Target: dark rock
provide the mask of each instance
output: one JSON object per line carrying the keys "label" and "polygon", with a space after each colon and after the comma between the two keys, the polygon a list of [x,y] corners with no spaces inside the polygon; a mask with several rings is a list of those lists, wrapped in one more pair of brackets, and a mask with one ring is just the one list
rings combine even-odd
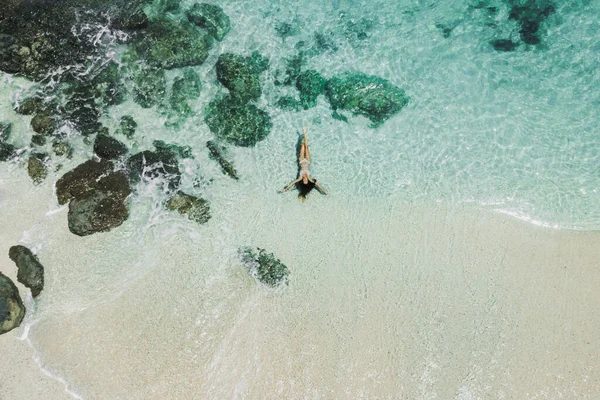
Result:
{"label": "dark rock", "polygon": [[30,123],[31,127],[34,132],[46,135],[49,135],[53,133],[57,126],[57,122],[55,118],[49,114],[43,111],[36,114],[32,119]]}
{"label": "dark rock", "polygon": [[0,140],[0,162],[8,161],[8,160],[12,159],[17,156],[17,148],[13,145]]}
{"label": "dark rock", "polygon": [[509,39],[498,39],[490,42],[494,49],[498,51],[502,51],[507,52],[515,50],[518,46],[518,44]]}
{"label": "dark rock", "polygon": [[79,85],[71,88],[67,93],[70,97],[65,106],[66,119],[71,122],[76,129],[84,136],[89,136],[98,133],[102,128],[99,118],[101,113],[97,105],[95,100],[97,93],[91,85]]}
{"label": "dark rock", "polygon": [[120,125],[119,132],[126,136],[127,138],[131,139],[135,133],[136,130],[138,125],[135,121],[131,116],[126,115],[120,118]]}
{"label": "dark rock", "polygon": [[10,247],[9,252],[9,256],[12,261],[14,261],[18,269],[17,280],[30,289],[34,298],[38,296],[44,287],[44,268],[39,261],[38,257],[31,252],[27,247],[20,245]]}
{"label": "dark rock", "polygon": [[5,34],[0,34],[0,70],[10,74],[19,73],[21,69],[22,56],[19,53],[19,48],[17,40],[14,36]]}
{"label": "dark rock", "polygon": [[128,31],[134,31],[146,28],[148,25],[148,18],[141,5],[134,2],[134,3],[128,6],[121,8],[111,21],[111,27],[117,29]]}
{"label": "dark rock", "polygon": [[11,132],[12,126],[13,125],[9,122],[0,122],[0,142],[8,140],[9,137]]}
{"label": "dark rock", "polygon": [[436,24],[436,28],[440,29],[444,38],[449,38],[453,29],[453,28],[450,27],[442,24]]}
{"label": "dark rock", "polygon": [[39,185],[46,178],[48,173],[48,169],[46,164],[48,160],[48,155],[40,153],[32,153],[28,160],[28,173],[32,180],[35,185]]}
{"label": "dark rock", "polygon": [[267,286],[276,287],[288,283],[289,270],[284,264],[271,253],[267,253],[265,249],[257,248],[258,253],[254,252],[251,248],[239,248],[239,253],[242,261],[249,270],[251,275]]}
{"label": "dark rock", "polygon": [[218,162],[221,168],[223,173],[229,176],[234,179],[238,180],[239,179],[236,171],[233,165],[234,164],[227,159],[227,152],[225,147],[219,144],[214,141],[209,141],[205,144],[209,150],[209,158],[210,158]]}
{"label": "dark rock", "polygon": [[150,108],[160,103],[165,95],[166,87],[166,81],[164,71],[158,68],[146,67],[141,67],[136,72],[134,76],[134,101],[144,108]]}
{"label": "dark rock", "polygon": [[26,311],[21,299],[17,288],[9,278],[0,272],[0,334],[4,334],[19,326],[24,318]]}
{"label": "dark rock", "polygon": [[96,74],[94,78],[92,79],[91,84],[95,98],[107,106],[122,104],[126,98],[127,91],[121,75],[121,67],[116,62],[111,61],[102,66],[102,67]]}
{"label": "dark rock", "polygon": [[99,182],[103,176],[107,176],[112,171],[113,165],[109,161],[103,160],[100,161],[90,160],[81,164],[61,177],[56,183],[56,193],[59,205],[67,203],[70,199],[80,197],[85,193],[98,187]]}
{"label": "dark rock", "polygon": [[181,214],[186,215],[191,219],[201,224],[206,223],[211,217],[209,203],[205,200],[185,193],[181,191],[176,191],[178,192],[168,200],[165,207],[170,210],[176,210]]}
{"label": "dark rock", "polygon": [[300,93],[300,100],[304,109],[308,109],[316,106],[318,96],[325,92],[325,85],[326,81],[321,74],[314,70],[307,70],[299,75],[296,82],[296,86]]}
{"label": "dark rock", "polygon": [[361,115],[365,116],[371,120],[374,126],[379,126],[392,116],[396,114],[408,103],[409,99],[403,90],[393,85],[387,80],[374,76],[367,75],[359,72],[357,73],[344,73],[329,80],[326,84],[326,95],[333,109],[336,110],[340,109],[350,111],[355,115]]}
{"label": "dark rock", "polygon": [[127,160],[126,165],[130,181],[134,184],[140,181],[142,177],[147,180],[154,179],[161,177],[167,179],[168,190],[174,190],[180,185],[181,174],[176,156],[173,152],[167,150],[154,152],[146,150],[132,156]]}
{"label": "dark rock", "polygon": [[71,158],[73,153],[73,149],[71,145],[65,140],[55,140],[52,144],[52,148],[54,152],[54,154],[60,157],[65,157],[70,159]]}
{"label": "dark rock", "polygon": [[[72,200],[69,205],[68,220],[68,226],[70,231],[79,236],[86,236],[94,233],[110,231],[113,228],[120,226],[128,217],[128,211],[127,206],[123,200],[117,196],[111,195],[111,193],[100,190],[92,190],[79,197]],[[116,174],[125,175],[119,172]]]}
{"label": "dark rock", "polygon": [[174,154],[180,158],[193,158],[192,150],[190,146],[181,146],[174,144],[170,144],[165,142],[161,140],[154,140],[153,145],[159,153],[163,152],[167,154]]}
{"label": "dark rock", "polygon": [[161,18],[150,21],[143,34],[135,41],[130,46],[127,57],[130,61],[144,60],[152,66],[168,69],[177,68],[202,64],[208,56],[208,51],[212,45],[210,37],[202,34],[195,26],[185,23],[178,23],[166,18]]}
{"label": "dark rock", "polygon": [[98,134],[96,137],[93,148],[95,154],[99,157],[104,159],[111,160],[117,159],[125,155],[128,151],[127,147],[123,143],[112,137],[105,134]]}
{"label": "dark rock", "polygon": [[24,100],[14,109],[18,114],[25,115],[31,115],[36,114],[46,109],[43,100],[38,97],[32,97]]}
{"label": "dark rock", "polygon": [[244,103],[250,100],[259,98],[262,94],[260,83],[259,74],[249,59],[239,55],[228,53],[220,55],[216,64],[217,80],[230,91],[231,98],[242,103]]}
{"label": "dark rock", "polygon": [[43,146],[45,145],[47,140],[45,135],[39,134],[34,134],[31,139],[31,145],[34,146]]}
{"label": "dark rock", "polygon": [[274,83],[277,85],[290,85],[295,84],[296,81],[301,72],[302,67],[306,64],[306,56],[303,50],[294,55],[295,56],[290,57],[285,60],[285,70],[282,76],[277,77]]}
{"label": "dark rock", "polygon": [[238,146],[253,146],[258,142],[266,138],[270,132],[272,124],[269,114],[252,104],[247,104],[243,105],[229,98],[215,100],[208,105],[205,120],[210,129],[217,137],[234,144]]}
{"label": "dark rock", "polygon": [[538,2],[534,0],[528,0],[525,2],[513,6],[509,14],[509,19],[516,20],[520,23],[520,37],[523,42],[530,45],[536,45],[541,43],[540,33],[539,32],[541,24],[546,20],[548,16],[555,12],[555,8],[550,1],[544,1]]}
{"label": "dark rock", "polygon": [[296,26],[286,22],[282,22],[275,25],[275,30],[278,36],[285,40],[287,37],[299,35],[300,33],[300,29]]}
{"label": "dark rock", "polygon": [[299,111],[303,109],[302,103],[298,100],[290,96],[281,96],[276,103],[277,107],[278,107],[283,110],[290,111]]}
{"label": "dark rock", "polygon": [[205,29],[217,40],[222,41],[225,35],[230,31],[231,27],[229,18],[219,6],[203,3],[195,3],[186,13],[189,21]]}

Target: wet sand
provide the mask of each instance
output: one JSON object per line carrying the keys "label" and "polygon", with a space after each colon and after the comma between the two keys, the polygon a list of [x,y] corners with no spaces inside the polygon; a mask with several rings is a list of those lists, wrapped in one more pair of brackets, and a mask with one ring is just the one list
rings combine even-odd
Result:
{"label": "wet sand", "polygon": [[[79,238],[67,232],[66,209],[44,217],[51,194],[16,199],[29,182],[3,184],[4,210],[11,210],[9,224],[0,230],[0,266],[13,279],[16,271],[6,257],[8,247],[24,237],[25,244],[42,243],[39,255],[47,270],[46,290],[40,295],[29,336],[47,370],[69,382],[69,388],[85,399],[221,398],[512,398],[594,398],[600,391],[600,319],[596,318],[600,309],[600,235],[596,232],[563,231],[531,225],[506,216],[468,206],[380,202],[312,196],[303,204],[294,197],[271,194],[227,197],[225,189],[210,224],[200,227],[170,214],[158,215],[140,237],[136,233],[142,213],[132,212],[132,220],[110,233]],[[9,361],[0,364],[0,386],[7,398],[65,398],[64,386],[41,373],[32,359],[32,349],[16,339],[24,333],[21,328],[0,337],[0,354],[10,353]],[[276,291],[265,289],[249,277],[234,253],[238,246],[251,244],[273,251],[291,270],[289,287]]]}

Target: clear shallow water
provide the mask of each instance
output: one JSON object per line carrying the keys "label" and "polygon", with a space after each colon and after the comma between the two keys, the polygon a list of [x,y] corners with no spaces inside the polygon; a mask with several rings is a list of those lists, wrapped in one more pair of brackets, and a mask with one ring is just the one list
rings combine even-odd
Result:
{"label": "clear shallow water", "polygon": [[[3,213],[20,202],[32,201],[37,222],[25,228],[21,241],[37,250],[49,269],[46,291],[32,317],[31,337],[47,368],[69,381],[78,394],[102,393],[143,398],[169,387],[140,387],[144,379],[161,385],[161,365],[181,372],[176,389],[190,395],[189,383],[208,375],[201,388],[228,399],[233,384],[241,397],[259,374],[249,362],[239,367],[237,362],[256,356],[268,382],[288,390],[316,387],[305,396],[326,398],[317,370],[334,377],[339,393],[362,395],[399,392],[393,384],[401,381],[407,395],[414,398],[487,396],[486,387],[503,387],[493,378],[514,374],[512,353],[529,349],[533,355],[552,340],[539,343],[511,338],[531,337],[512,322],[530,320],[512,301],[511,284],[502,247],[486,252],[484,245],[467,237],[431,233],[397,209],[417,210],[440,201],[450,206],[470,203],[555,227],[597,230],[600,225],[598,106],[600,99],[598,2],[569,3],[546,21],[544,46],[508,53],[495,52],[487,41],[516,32],[515,22],[507,22],[507,5],[497,1],[499,12],[494,18],[461,2],[352,2],[341,0],[326,4],[248,1],[219,3],[232,20],[233,30],[213,49],[207,62],[196,69],[204,83],[201,97],[191,105],[199,113],[178,129],[164,127],[166,116],[158,109],[143,110],[131,101],[111,109],[102,121],[113,133],[122,114],[133,115],[140,125],[134,140],[125,142],[135,151],[150,148],[155,138],[192,147],[195,159],[183,161],[183,190],[211,200],[213,219],[202,228],[162,209],[163,194],[153,185],[140,187],[127,222],[112,232],[80,240],[66,230],[66,211],[57,209],[51,186],[54,180],[91,155],[91,145],[76,137],[77,154],[40,187],[15,183],[29,179],[22,173],[24,163],[0,166],[0,206]],[[329,77],[349,69],[380,76],[403,88],[412,100],[398,115],[374,130],[365,118],[355,117],[346,123],[333,119],[324,97],[316,108],[298,113],[282,111],[272,106],[280,96],[294,91],[273,85],[274,74],[301,39],[313,46],[315,32],[328,34],[339,50],[316,55],[306,64]],[[225,177],[207,154],[204,143],[213,137],[200,116],[205,105],[224,90],[215,80],[214,62],[223,51],[248,54],[255,49],[271,59],[271,67],[264,75],[262,105],[273,118],[272,134],[254,148],[231,148],[240,182]],[[249,244],[266,247],[291,266],[292,285],[282,293],[267,292],[247,278],[236,257],[237,247]],[[290,193],[281,196],[275,192],[294,178],[296,133],[308,126],[314,174],[331,194],[326,198],[314,193],[302,204]],[[12,113],[10,102],[23,93],[28,83],[2,75],[0,90],[9,95],[0,100],[3,117],[13,122],[13,138],[22,145],[30,142],[29,118]],[[363,17],[375,22],[366,39],[359,41],[347,27]],[[301,33],[281,41],[274,30],[280,21],[299,25]],[[572,393],[594,391],[575,362]],[[97,328],[115,314],[128,321],[118,328]],[[552,322],[567,318],[569,308],[551,301],[545,303],[557,307]],[[298,369],[305,375],[284,383],[278,381],[277,367],[291,377]],[[271,346],[290,356],[270,365]],[[462,247],[483,254],[482,259],[462,258]],[[369,342],[372,325],[381,333],[381,344]],[[305,240],[298,239],[298,227],[308,222],[310,229]],[[538,367],[539,376],[547,376],[563,368]],[[139,383],[126,378],[129,367],[140,373]],[[346,375],[361,378],[343,391]],[[436,23],[454,27],[447,39]],[[20,199],[2,199],[14,186]],[[493,244],[504,236],[483,231]],[[423,211],[423,220],[445,219]],[[551,321],[534,327],[554,331]],[[82,352],[91,355],[88,364],[81,365]],[[227,371],[244,373],[238,382]],[[457,217],[441,225],[461,224]],[[391,388],[370,384],[388,381]],[[420,232],[413,242],[407,232]],[[505,246],[516,249],[518,239]],[[548,389],[541,383],[536,394]],[[408,226],[396,223],[406,218]],[[68,340],[55,342],[63,334]]]}
{"label": "clear shallow water", "polygon": [[[560,7],[542,26],[549,31],[540,47],[505,53],[494,51],[487,41],[517,33],[516,21],[507,21],[508,5],[497,1],[497,14],[470,7],[464,1],[441,4],[434,2],[371,2],[367,4],[340,1],[323,4],[263,2],[221,3],[232,20],[232,31],[223,42],[217,43],[206,63],[197,69],[204,81],[203,95],[193,106],[199,113],[180,129],[164,128],[165,116],[152,110],[144,110],[130,102],[110,110],[106,125],[114,129],[121,114],[129,113],[142,122],[136,148],[148,148],[156,137],[189,145],[198,153],[198,168],[220,177],[211,162],[205,160],[204,142],[212,137],[201,117],[203,107],[223,89],[216,81],[213,65],[220,52],[248,53],[256,49],[271,59],[271,67],[264,75],[263,97],[260,102],[272,116],[274,125],[271,135],[253,149],[235,149],[235,161],[244,178],[239,185],[271,192],[293,178],[295,134],[307,125],[314,159],[314,173],[336,196],[399,197],[406,201],[431,201],[472,202],[554,227],[596,229],[600,224],[600,164],[597,108],[600,103],[600,77],[597,2]],[[349,124],[333,119],[327,101],[321,97],[317,108],[297,113],[282,111],[273,106],[279,96],[296,90],[273,86],[273,78],[285,58],[295,53],[294,45],[303,39],[309,48],[316,46],[314,34],[323,33],[337,48],[309,58],[305,68],[313,68],[329,77],[350,69],[384,77],[405,90],[411,99],[409,105],[382,126],[373,130],[363,117],[350,118]],[[283,40],[276,35],[275,26],[284,21],[300,27],[300,33]],[[359,40],[352,27],[363,18],[371,23],[366,39]],[[439,25],[453,27],[449,37],[445,39]],[[20,94],[4,86],[14,99]],[[21,119],[8,111],[9,120]]]}

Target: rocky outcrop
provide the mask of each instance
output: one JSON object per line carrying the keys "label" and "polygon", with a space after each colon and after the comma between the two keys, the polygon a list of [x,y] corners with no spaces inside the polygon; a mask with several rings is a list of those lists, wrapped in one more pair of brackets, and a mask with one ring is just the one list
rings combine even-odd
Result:
{"label": "rocky outcrop", "polygon": [[103,159],[110,160],[114,160],[119,158],[127,154],[128,150],[126,146],[122,142],[108,135],[102,133],[97,135],[93,146],[94,152],[97,156]]}
{"label": "rocky outcrop", "polygon": [[326,81],[321,74],[314,70],[308,70],[301,73],[296,80],[296,87],[300,94],[300,101],[303,108],[308,109],[316,106],[318,96],[325,93],[325,85]]}
{"label": "rocky outcrop", "polygon": [[35,185],[39,185],[47,176],[48,172],[48,168],[46,164],[49,158],[47,154],[43,153],[31,153],[28,160],[28,173],[32,180]]}
{"label": "rocky outcrop", "polygon": [[232,162],[227,159],[227,151],[225,147],[219,144],[214,141],[207,141],[206,145],[209,151],[209,158],[210,158],[218,162],[221,168],[223,173],[227,175],[236,180],[239,179],[236,171],[234,167]]}
{"label": "rocky outcrop", "polygon": [[133,80],[134,84],[134,101],[144,108],[149,108],[159,104],[162,100],[166,91],[166,81],[163,69],[145,66],[136,69]]}
{"label": "rocky outcrop", "polygon": [[208,105],[206,114],[205,121],[212,132],[219,138],[238,146],[253,146],[258,142],[265,139],[268,135],[272,127],[271,117],[265,111],[250,103],[242,104],[235,100],[230,98],[216,99]]}
{"label": "rocky outcrop", "polygon": [[24,307],[17,288],[11,280],[0,272],[0,334],[8,332],[20,325],[25,315],[25,307]]}
{"label": "rocky outcrop", "polygon": [[31,250],[24,246],[20,245],[10,247],[9,252],[9,256],[12,261],[14,261],[18,269],[17,279],[25,286],[29,288],[34,298],[38,296],[44,287],[44,269],[37,256],[32,253]]}
{"label": "rocky outcrop", "polygon": [[182,21],[177,22],[164,17],[150,20],[147,27],[130,46],[125,58],[130,61],[144,60],[151,66],[159,68],[171,69],[202,64],[208,56],[208,52],[212,44],[212,38],[204,34],[193,25]]}
{"label": "rocky outcrop", "polygon": [[181,191],[179,191],[169,199],[166,204],[166,208],[170,210],[175,210],[200,224],[206,223],[211,217],[209,203],[205,200],[185,193]]}
{"label": "rocky outcrop", "polygon": [[381,125],[388,119],[399,112],[404,106],[408,104],[409,99],[403,90],[393,85],[387,80],[374,76],[367,75],[359,72],[353,73],[344,73],[329,80],[326,84],[326,95],[333,109],[350,111],[355,115],[362,115],[370,119],[375,127]]}
{"label": "rocky outcrop", "polygon": [[126,167],[129,178],[132,184],[136,184],[142,179],[149,180],[158,178],[162,178],[166,180],[168,190],[174,190],[179,186],[181,178],[181,173],[179,169],[178,160],[175,153],[167,149],[162,149],[153,152],[148,150],[132,155],[126,162]]}
{"label": "rocky outcrop", "polygon": [[259,78],[260,70],[257,65],[251,58],[231,53],[226,53],[220,55],[216,65],[217,80],[225,87],[229,90],[231,98],[241,103],[244,103],[260,97],[262,93]]}
{"label": "rocky outcrop", "polygon": [[259,248],[255,249],[259,252],[252,251],[254,250],[246,246],[246,248],[239,248],[239,253],[242,261],[249,270],[250,274],[262,283],[270,287],[276,287],[283,284],[287,284],[289,272],[288,268],[278,259],[271,253],[267,253],[266,250]]}
{"label": "rocky outcrop", "polygon": [[126,174],[121,171],[112,171],[113,164],[104,160],[99,161],[89,160],[67,173],[56,182],[56,191],[59,204],[64,204],[70,201],[68,214],[69,228],[73,233],[82,236],[98,232],[104,232],[120,225],[128,218],[128,213],[126,200],[131,192],[129,181]]}
{"label": "rocky outcrop", "polygon": [[222,41],[224,37],[231,29],[230,20],[220,7],[216,5],[204,3],[195,3],[186,13],[189,21],[207,30],[213,37],[219,41]]}
{"label": "rocky outcrop", "polygon": [[121,117],[118,130],[118,133],[122,134],[128,138],[131,139],[134,135],[138,126],[137,122],[129,115],[124,115],[126,116]]}

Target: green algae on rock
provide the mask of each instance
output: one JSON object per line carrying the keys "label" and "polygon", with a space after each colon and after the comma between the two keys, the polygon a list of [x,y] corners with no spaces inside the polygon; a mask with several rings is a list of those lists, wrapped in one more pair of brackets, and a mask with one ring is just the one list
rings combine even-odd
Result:
{"label": "green algae on rock", "polygon": [[270,287],[276,287],[288,283],[288,279],[289,271],[286,265],[285,265],[271,253],[267,253],[265,249],[257,248],[258,253],[254,252],[252,248],[246,247],[238,250],[243,263],[249,270],[250,274],[264,284]]}
{"label": "green algae on rock", "polygon": [[20,245],[10,247],[9,252],[9,257],[16,265],[18,269],[17,279],[25,286],[29,288],[34,298],[38,296],[44,287],[44,269],[37,256],[32,253],[31,250],[24,246]]}
{"label": "green algae on rock", "polygon": [[238,146],[253,146],[258,142],[265,139],[268,135],[272,127],[271,119],[268,113],[253,104],[242,104],[230,98],[224,98],[212,101],[207,107],[206,112],[205,121],[212,132],[219,138]]}
{"label": "green algae on rock", "polygon": [[259,75],[260,71],[256,64],[251,58],[231,53],[220,54],[216,66],[217,80],[230,91],[231,98],[242,103],[244,103],[250,100],[259,98],[262,94]]}
{"label": "green algae on rock", "polygon": [[388,119],[399,112],[404,106],[408,104],[409,99],[403,90],[395,86],[388,81],[379,77],[368,75],[358,72],[350,72],[339,75],[327,81],[325,88],[327,97],[331,105],[334,110],[345,110],[350,111],[355,115],[362,115],[370,119],[374,127],[381,125]]}
{"label": "green algae on rock", "polygon": [[126,115],[121,117],[119,124],[118,133],[121,133],[129,139],[133,137],[136,131],[138,125],[134,118],[128,115]]}
{"label": "green algae on rock", "polygon": [[134,74],[134,101],[142,107],[145,108],[150,108],[160,103],[164,96],[166,89],[166,81],[164,72],[162,69],[146,66],[142,66],[137,68]]}
{"label": "green algae on rock", "polygon": [[207,141],[206,145],[209,151],[209,158],[210,158],[218,162],[221,168],[223,173],[227,175],[236,180],[238,180],[237,172],[234,167],[233,163],[227,159],[227,150],[225,147],[214,141]]}
{"label": "green algae on rock", "polygon": [[202,64],[208,56],[208,52],[212,44],[212,39],[193,25],[182,21],[176,22],[166,18],[160,18],[149,21],[147,28],[143,32],[129,47],[125,58],[131,61],[144,60],[150,65],[155,67],[169,69],[198,65]]}
{"label": "green algae on rock", "polygon": [[166,203],[166,208],[170,210],[175,210],[200,224],[206,223],[211,218],[209,202],[205,200],[185,193],[181,191],[177,191]]}
{"label": "green algae on rock", "polygon": [[304,109],[308,109],[316,106],[318,96],[325,93],[325,85],[326,81],[324,77],[315,70],[308,70],[301,73],[296,80],[296,87],[300,93],[300,101]]}
{"label": "green algae on rock", "polygon": [[230,19],[219,6],[205,3],[195,3],[186,13],[189,21],[207,30],[213,37],[219,41],[222,41],[224,37],[231,29]]}
{"label": "green algae on rock", "polygon": [[0,334],[4,334],[19,326],[24,318],[26,310],[23,304],[17,288],[10,278],[9,278],[0,272]]}
{"label": "green algae on rock", "polygon": [[49,158],[47,154],[43,153],[33,153],[29,155],[28,164],[28,173],[32,180],[35,185],[39,185],[46,178],[48,173],[48,169],[46,164]]}

